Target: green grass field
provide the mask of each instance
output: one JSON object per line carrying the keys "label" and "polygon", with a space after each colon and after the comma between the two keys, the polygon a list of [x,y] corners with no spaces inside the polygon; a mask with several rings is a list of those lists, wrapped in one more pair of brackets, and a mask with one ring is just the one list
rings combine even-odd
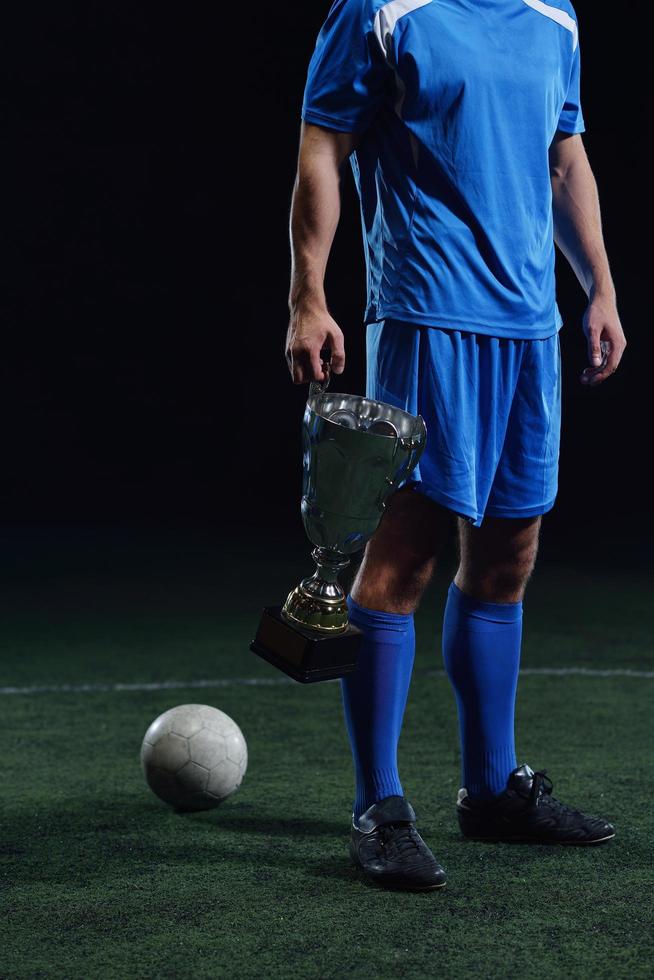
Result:
{"label": "green grass field", "polygon": [[[645,571],[583,563],[573,568],[544,561],[533,580],[525,607],[524,674],[519,684],[518,759],[549,770],[557,797],[615,821],[618,837],[607,846],[587,849],[474,844],[459,837],[453,807],[459,780],[454,701],[438,653],[440,616],[449,568],[438,574],[417,617],[418,655],[399,753],[405,791],[417,810],[419,828],[449,873],[444,891],[419,895],[381,891],[360,878],[346,855],[353,778],[337,683],[295,685],[248,651],[262,605],[277,602],[310,566],[301,530],[289,545],[274,538],[220,545],[217,532],[59,531],[0,531],[0,597],[2,753],[0,976],[4,978],[224,978],[512,977],[619,978],[652,976],[652,695],[654,691],[652,579]],[[178,816],[148,791],[138,765],[140,742],[148,723],[163,710],[186,701],[214,704],[236,718],[249,744],[249,768],[240,790],[215,811]],[[537,673],[568,667],[618,672],[608,675]],[[177,683],[166,689],[112,689],[117,684]]]}

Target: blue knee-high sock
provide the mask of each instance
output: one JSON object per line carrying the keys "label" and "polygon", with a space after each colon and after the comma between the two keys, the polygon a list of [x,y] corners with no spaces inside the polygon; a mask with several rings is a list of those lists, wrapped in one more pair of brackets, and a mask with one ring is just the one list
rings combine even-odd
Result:
{"label": "blue knee-high sock", "polygon": [[471,797],[489,798],[504,791],[509,773],[516,767],[514,739],[514,711],[520,656],[522,617],[522,603],[490,603],[477,600],[465,594],[452,582],[449,589],[443,625],[443,656],[446,670],[455,692],[458,712],[462,759],[462,782]]}
{"label": "blue knee-high sock", "polygon": [[395,614],[361,607],[348,595],[347,600],[351,622],[363,631],[356,670],[342,679],[341,684],[344,713],[353,756],[356,782],[356,796],[353,807],[355,819],[375,802],[392,795],[404,795],[397,768],[397,749],[410,682],[415,653],[415,637],[413,615]]}

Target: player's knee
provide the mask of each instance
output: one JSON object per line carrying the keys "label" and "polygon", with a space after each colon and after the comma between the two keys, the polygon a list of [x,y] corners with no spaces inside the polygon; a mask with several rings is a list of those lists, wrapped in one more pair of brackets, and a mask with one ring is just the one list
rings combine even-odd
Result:
{"label": "player's knee", "polygon": [[517,601],[521,600],[534,567],[534,561],[526,559],[522,561],[517,560],[489,569],[486,578],[487,586],[492,594],[494,601]]}
{"label": "player's knee", "polygon": [[514,581],[518,583],[526,584],[534,568],[537,554],[537,540],[531,540],[521,541],[516,543],[507,561],[507,574],[513,577]]}
{"label": "player's knee", "polygon": [[380,560],[366,553],[352,588],[351,593],[356,602],[365,607],[399,613],[408,614],[416,610],[433,573],[434,564],[433,560],[411,560],[410,556],[387,555],[385,560]]}
{"label": "player's knee", "polygon": [[524,590],[534,568],[537,554],[537,539],[530,537],[523,537],[512,542],[510,547],[505,554],[499,555],[496,564],[496,574],[499,580],[515,591]]}
{"label": "player's knee", "polygon": [[527,584],[535,566],[537,547],[535,541],[514,542],[510,548],[476,557],[462,565],[457,575],[457,581],[461,583],[463,590],[482,600],[493,602],[513,602],[522,600]]}

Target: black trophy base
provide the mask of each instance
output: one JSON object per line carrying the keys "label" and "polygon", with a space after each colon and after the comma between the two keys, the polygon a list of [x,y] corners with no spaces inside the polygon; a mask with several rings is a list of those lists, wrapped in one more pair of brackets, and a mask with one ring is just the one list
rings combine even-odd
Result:
{"label": "black trophy base", "polygon": [[310,683],[343,677],[356,669],[357,655],[362,633],[356,626],[349,624],[345,632],[335,635],[321,635],[312,630],[287,621],[281,614],[281,606],[264,608],[256,635],[249,646],[253,652],[300,683]]}

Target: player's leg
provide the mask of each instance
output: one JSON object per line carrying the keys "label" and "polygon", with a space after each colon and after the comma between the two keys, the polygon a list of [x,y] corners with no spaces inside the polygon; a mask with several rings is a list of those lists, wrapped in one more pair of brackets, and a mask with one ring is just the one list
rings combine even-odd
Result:
{"label": "player's leg", "polygon": [[414,612],[433,571],[435,560],[451,524],[451,515],[417,490],[406,487],[396,492],[390,499],[381,524],[369,542],[348,599],[351,622],[363,631],[356,670],[342,679],[343,706],[354,764],[356,787],[350,848],[355,862],[384,886],[418,889],[441,887],[445,881],[444,871],[415,829],[415,814],[404,793],[397,767],[397,751],[415,654]]}
{"label": "player's leg", "polygon": [[[354,760],[356,791],[353,810],[355,819],[375,802],[392,795],[403,795],[395,758],[415,653],[413,613],[433,571],[435,558],[450,520],[444,509],[409,485],[390,496],[381,523],[367,545],[348,599],[350,621],[364,632],[356,671],[342,681],[344,712]],[[390,319],[367,326],[367,396],[417,414],[421,408],[420,376],[426,348],[424,335],[417,326]],[[429,454],[430,434],[423,457]]]}
{"label": "player's leg", "polygon": [[540,516],[523,519],[486,518],[480,528],[459,521],[460,565],[448,592],[443,631],[443,653],[446,670],[454,688],[459,716],[463,783],[472,798],[491,798],[504,790],[510,773],[516,768],[514,737],[514,710],[520,658],[522,623],[522,597],[536,559]]}
{"label": "player's leg", "polygon": [[487,516],[480,527],[471,526],[469,522],[459,520],[459,564],[454,582],[462,592],[487,602],[509,604],[521,602],[529,579],[535,566],[542,518],[538,515],[533,517],[505,519]]}
{"label": "player's leg", "polygon": [[523,593],[536,559],[541,514],[551,509],[556,494],[560,419],[560,360],[558,335],[541,341],[522,342],[497,351],[497,376],[513,378],[511,404],[502,448],[485,509],[486,515],[479,529],[462,522],[460,529],[461,563],[448,595],[443,634],[443,657],[455,691],[459,715],[464,786],[459,793],[457,809],[460,826],[466,836],[484,839],[576,844],[598,843],[614,837],[614,828],[605,820],[587,816],[559,802],[551,795],[552,785],[541,770],[534,773],[528,765],[516,766],[514,743],[514,710],[520,655]]}
{"label": "player's leg", "polygon": [[409,614],[414,612],[433,574],[436,558],[450,530],[453,515],[411,486],[406,486],[391,496],[379,527],[367,545],[351,590],[351,596],[359,605],[398,614]]}
{"label": "player's leg", "polygon": [[[379,528],[368,543],[348,600],[351,622],[363,631],[356,671],[342,680],[343,705],[354,765],[356,786],[351,834],[352,855],[356,863],[383,885],[408,888],[431,888],[443,885],[445,874],[414,828],[415,815],[404,795],[397,767],[397,749],[415,654],[414,611],[434,569],[434,562],[452,519],[442,507],[412,487],[404,487],[391,496]],[[367,325],[367,397],[393,404],[414,414],[422,411],[420,382],[426,347],[424,333],[414,325],[389,320]]]}
{"label": "player's leg", "polygon": [[364,634],[358,657],[358,669],[342,680],[344,712],[352,749],[356,780],[355,819],[377,801],[389,796],[404,795],[397,768],[397,749],[415,654],[414,612],[433,571],[436,556],[447,533],[450,517],[444,509],[411,488],[402,488],[390,498],[381,524],[368,544],[348,599],[350,619]]}

